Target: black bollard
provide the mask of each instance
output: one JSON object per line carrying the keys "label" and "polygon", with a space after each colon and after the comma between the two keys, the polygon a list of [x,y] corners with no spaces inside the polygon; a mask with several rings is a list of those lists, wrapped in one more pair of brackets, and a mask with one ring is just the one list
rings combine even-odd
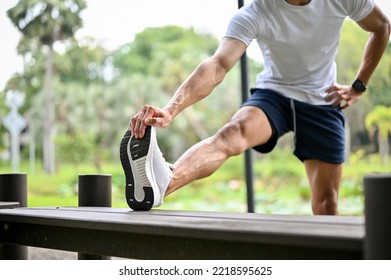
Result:
{"label": "black bollard", "polygon": [[[93,174],[87,174],[85,175],[79,175],[78,188],[78,203],[79,207],[112,207],[112,192],[111,175]],[[104,256],[100,256],[82,253],[78,253],[78,260],[108,260],[112,257]]]}
{"label": "black bollard", "polygon": [[78,188],[79,194],[78,198],[78,202],[79,206],[104,207],[112,207],[112,194],[111,179],[111,175],[88,174],[86,175],[79,175]]}
{"label": "black bollard", "polygon": [[[9,202],[18,202],[21,207],[27,207],[27,174],[23,173],[12,173],[10,174],[0,174],[0,201]],[[27,247],[19,245],[8,244],[0,245],[0,260],[24,260],[28,259],[28,252]]]}
{"label": "black bollard", "polygon": [[391,174],[375,174],[371,175],[364,176],[365,215],[365,229],[366,233],[365,240],[365,258],[371,260],[391,260],[391,205],[390,201],[391,193]]}
{"label": "black bollard", "polygon": [[15,173],[13,174],[0,174],[0,201],[19,202],[20,207],[27,207],[27,173]]}

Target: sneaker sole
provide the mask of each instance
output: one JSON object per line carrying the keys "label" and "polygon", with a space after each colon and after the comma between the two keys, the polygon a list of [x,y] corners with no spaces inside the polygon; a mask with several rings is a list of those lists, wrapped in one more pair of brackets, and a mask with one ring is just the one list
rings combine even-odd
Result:
{"label": "sneaker sole", "polygon": [[148,179],[146,172],[146,165],[149,149],[150,151],[151,128],[149,125],[146,129],[144,138],[138,139],[131,138],[130,130],[126,132],[120,144],[120,159],[125,175],[126,180],[125,193],[127,203],[130,208],[137,211],[146,211],[152,209],[154,202],[154,191]]}

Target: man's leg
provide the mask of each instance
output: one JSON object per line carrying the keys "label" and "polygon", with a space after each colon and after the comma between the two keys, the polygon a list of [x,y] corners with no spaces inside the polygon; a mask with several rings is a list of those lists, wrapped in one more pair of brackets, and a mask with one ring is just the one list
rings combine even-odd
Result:
{"label": "man's leg", "polygon": [[249,106],[244,106],[235,114],[231,120],[214,135],[200,142],[189,149],[179,158],[175,164],[176,167],[173,172],[173,177],[166,192],[167,195],[187,184],[197,179],[200,179],[208,176],[215,172],[229,157],[241,154],[247,149],[264,143],[268,141],[272,134],[271,126],[264,112],[260,108]]}
{"label": "man's leg", "polygon": [[305,160],[304,163],[306,170],[312,193],[312,197],[311,201],[313,214],[318,215],[338,215],[338,196],[340,183],[342,175],[342,164],[333,164],[316,160]]}

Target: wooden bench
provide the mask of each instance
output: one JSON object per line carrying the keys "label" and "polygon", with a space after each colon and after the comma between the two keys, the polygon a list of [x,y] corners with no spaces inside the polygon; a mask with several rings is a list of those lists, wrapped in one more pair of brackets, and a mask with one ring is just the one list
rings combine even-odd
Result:
{"label": "wooden bench", "polygon": [[139,259],[362,259],[365,230],[363,217],[266,215],[262,214],[197,212],[153,210],[146,212],[134,212],[128,209],[85,207],[46,207],[42,208],[0,209],[0,244],[14,244],[78,252],[89,254]]}
{"label": "wooden bench", "polygon": [[19,202],[10,202],[0,201],[0,209],[7,209],[20,207],[20,206]]}

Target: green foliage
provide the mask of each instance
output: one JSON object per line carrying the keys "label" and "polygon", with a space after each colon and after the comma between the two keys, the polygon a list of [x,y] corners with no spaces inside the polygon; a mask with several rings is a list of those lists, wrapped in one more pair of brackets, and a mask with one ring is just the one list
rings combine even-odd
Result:
{"label": "green foliage", "polygon": [[371,80],[369,90],[369,95],[373,106],[380,105],[387,106],[391,106],[391,100],[390,96],[391,88],[391,43],[389,43],[387,47],[384,55],[380,63]]}
{"label": "green foliage", "polygon": [[84,0],[71,0],[67,1],[57,0],[21,0],[14,7],[7,11],[7,14],[14,24],[27,38],[33,39],[37,39],[41,42],[39,43],[48,45],[53,44],[54,41],[72,37],[76,29],[81,28],[82,21],[78,14],[87,7]]}
{"label": "green foliage", "polygon": [[367,128],[369,132],[373,132],[373,127],[375,126],[379,129],[379,133],[383,138],[387,138],[388,136],[391,132],[391,107],[381,106],[383,105],[378,105],[367,115],[365,123]]}
{"label": "green foliage", "polygon": [[[53,116],[52,118],[53,106],[52,100],[53,98],[52,86],[53,72],[53,64],[54,42],[72,38],[77,29],[81,27],[82,21],[80,14],[83,9],[87,7],[84,0],[71,0],[67,1],[55,0],[48,0],[44,1],[38,0],[20,0],[15,6],[7,11],[7,15],[15,26],[22,34],[18,49],[24,57],[34,61],[34,56],[28,56],[29,54],[33,55],[43,49],[43,46],[47,46],[46,60],[45,65],[45,80],[44,84],[46,116],[44,120],[43,138],[44,138],[43,152],[44,170],[49,173],[54,173],[55,158],[53,152],[54,143],[52,138],[53,126]],[[14,82],[22,81],[18,79]]]}
{"label": "green foliage", "polygon": [[355,152],[350,154],[349,163],[353,165],[356,164],[362,160],[363,160],[366,155],[366,153],[364,149],[360,149],[356,151]]}
{"label": "green foliage", "polygon": [[176,26],[164,26],[166,27],[147,28],[142,32],[137,34],[133,42],[126,44],[113,54],[113,65],[119,70],[121,75],[140,73],[145,75],[162,76],[166,75],[170,77],[175,69],[170,70],[174,65],[179,66],[181,70],[192,71],[197,64],[204,58],[212,54],[216,49],[218,42],[212,35],[196,33],[193,29],[186,29]]}
{"label": "green foliage", "polygon": [[32,106],[31,101],[34,95],[41,91],[42,91],[44,80],[45,67],[46,55],[39,49],[31,49],[31,55],[34,59],[26,59],[24,62],[24,71],[21,73],[15,73],[12,78],[8,81],[4,91],[7,92],[11,90],[15,90],[24,93],[25,97],[25,104],[20,108],[20,112],[24,113]]}
{"label": "green foliage", "polygon": [[56,143],[58,158],[59,161],[63,161],[72,163],[76,166],[81,163],[91,161],[93,154],[96,149],[93,137],[90,135],[79,131],[73,134],[58,135],[56,139]]}
{"label": "green foliage", "polygon": [[382,158],[384,163],[387,164],[389,156],[389,144],[388,137],[391,132],[391,107],[387,107],[382,105],[377,105],[374,110],[369,113],[368,114],[365,120],[365,125],[369,132],[373,136],[375,130],[378,134],[379,148],[379,152]]}
{"label": "green foliage", "polygon": [[64,84],[72,82],[76,82],[84,84],[95,83],[102,83],[105,79],[104,73],[106,65],[107,52],[101,45],[91,38],[87,38],[82,42],[73,41],[67,46],[66,50],[63,54],[57,53],[54,58],[54,63],[58,77]]}

